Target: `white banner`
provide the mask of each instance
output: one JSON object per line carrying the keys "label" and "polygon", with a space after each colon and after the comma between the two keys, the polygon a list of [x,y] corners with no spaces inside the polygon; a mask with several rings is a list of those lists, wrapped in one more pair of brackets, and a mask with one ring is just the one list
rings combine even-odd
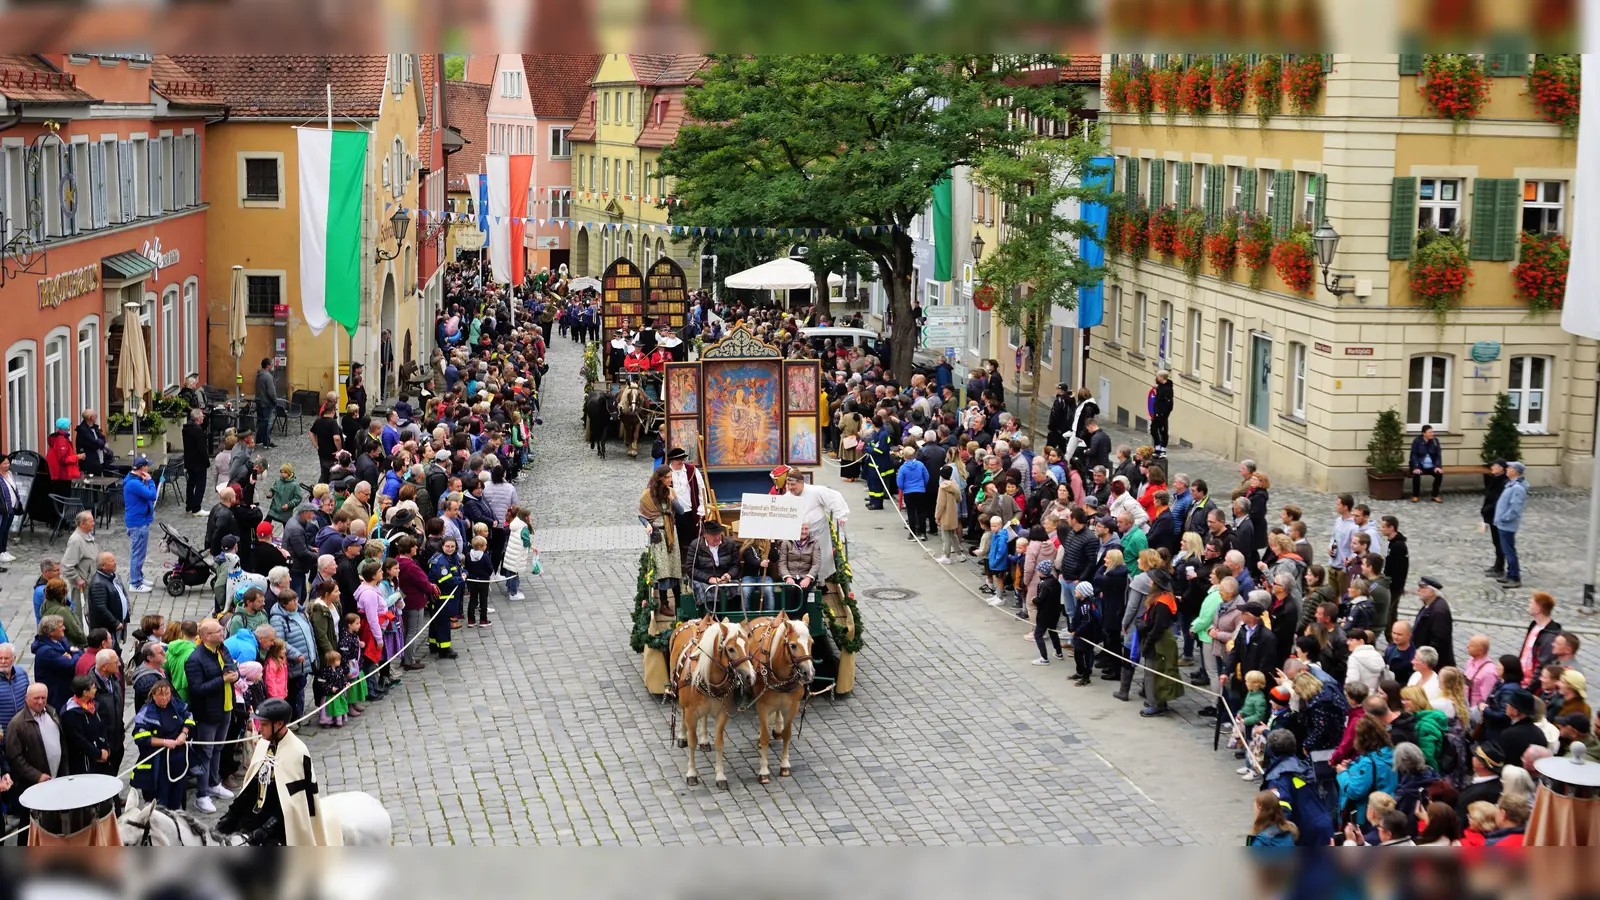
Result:
{"label": "white banner", "polygon": [[[1600,339],[1600,254],[1582,250],[1585,240],[1600,240],[1600,202],[1576,203],[1569,231],[1572,249],[1561,324],[1566,332],[1594,339]],[[1591,82],[1592,88],[1581,95],[1573,197],[1581,196],[1580,192],[1589,187],[1588,179],[1600,173],[1600,90],[1593,87],[1597,82]],[[1584,78],[1600,78],[1600,65],[1596,65],[1597,54],[1585,51],[1581,58],[1581,71]],[[1588,23],[1584,50],[1593,50],[1595,23]]]}
{"label": "white banner", "polygon": [[800,499],[787,493],[778,495],[746,493],[742,495],[737,535],[740,540],[757,539],[798,540],[803,519]]}

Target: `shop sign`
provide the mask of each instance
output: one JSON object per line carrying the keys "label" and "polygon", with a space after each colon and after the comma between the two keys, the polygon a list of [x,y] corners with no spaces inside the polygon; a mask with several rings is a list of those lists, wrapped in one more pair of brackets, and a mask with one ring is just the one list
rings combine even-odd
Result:
{"label": "shop sign", "polygon": [[1314,349],[1318,352],[1331,354],[1332,346],[1329,344],[1322,342],[1314,342]]}
{"label": "shop sign", "polygon": [[159,236],[152,241],[146,241],[140,252],[143,257],[151,261],[155,267],[154,276],[159,277],[159,273],[162,268],[177,265],[180,259],[180,252],[176,249],[168,251],[163,250]]}
{"label": "shop sign", "polygon": [[1479,341],[1474,344],[1470,351],[1470,355],[1474,362],[1482,364],[1492,362],[1500,358],[1501,346],[1498,342],[1488,341]]}
{"label": "shop sign", "polygon": [[1347,346],[1344,351],[1346,356],[1350,356],[1369,357],[1374,356],[1374,347]]}
{"label": "shop sign", "polygon": [[40,278],[39,285],[40,309],[56,308],[67,301],[92,292],[99,288],[100,267],[98,262],[52,276]]}

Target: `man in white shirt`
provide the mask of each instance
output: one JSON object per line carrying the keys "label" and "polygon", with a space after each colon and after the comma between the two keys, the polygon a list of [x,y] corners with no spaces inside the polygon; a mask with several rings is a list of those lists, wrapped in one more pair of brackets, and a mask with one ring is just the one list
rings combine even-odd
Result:
{"label": "man in white shirt", "polygon": [[848,504],[840,492],[823,486],[805,483],[798,470],[790,470],[784,481],[784,490],[801,501],[801,520],[806,523],[813,539],[818,541],[821,566],[818,581],[823,583],[835,573],[833,545],[830,535],[829,519],[837,530],[842,543],[845,539],[845,528],[850,512]]}

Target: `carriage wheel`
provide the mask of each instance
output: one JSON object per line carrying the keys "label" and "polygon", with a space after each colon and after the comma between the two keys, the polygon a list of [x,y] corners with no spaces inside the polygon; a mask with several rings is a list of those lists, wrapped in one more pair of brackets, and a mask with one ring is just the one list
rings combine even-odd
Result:
{"label": "carriage wheel", "polygon": [[163,584],[170,596],[177,597],[181,596],[186,592],[187,586],[184,582],[181,576],[174,572],[169,572],[163,579]]}

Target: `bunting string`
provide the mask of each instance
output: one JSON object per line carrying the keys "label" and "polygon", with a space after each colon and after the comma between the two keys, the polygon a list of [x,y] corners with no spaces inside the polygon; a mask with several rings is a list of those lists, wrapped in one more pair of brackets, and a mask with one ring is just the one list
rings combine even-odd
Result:
{"label": "bunting string", "polygon": [[833,227],[756,227],[736,226],[724,227],[622,222],[595,222],[552,217],[526,217],[481,215],[474,213],[407,208],[402,211],[422,225],[457,224],[477,225],[481,222],[497,225],[507,224],[543,227],[547,225],[561,229],[588,228],[599,232],[610,231],[614,232],[629,231],[684,237],[710,236],[787,237],[801,238],[831,236],[885,234],[899,231],[898,227],[878,225]]}

